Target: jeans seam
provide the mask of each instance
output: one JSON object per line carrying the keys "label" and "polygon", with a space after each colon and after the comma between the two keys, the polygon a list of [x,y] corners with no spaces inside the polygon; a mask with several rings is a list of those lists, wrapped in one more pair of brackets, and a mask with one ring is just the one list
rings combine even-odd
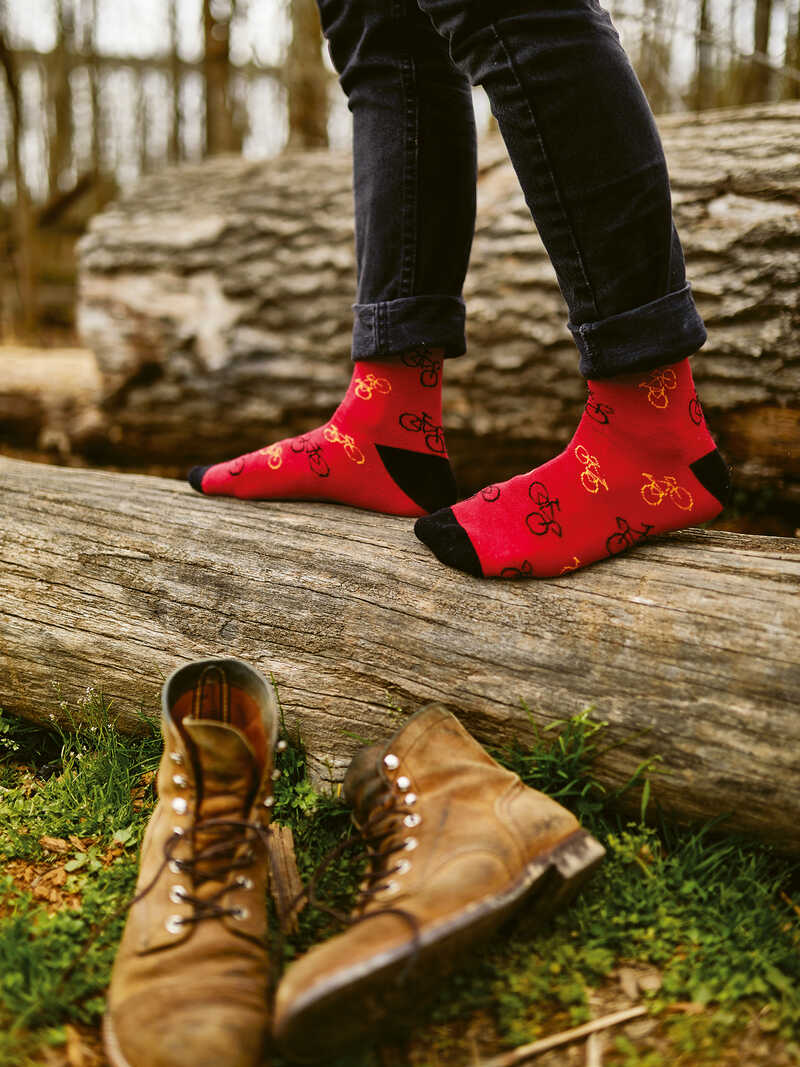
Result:
{"label": "jeans seam", "polygon": [[[419,176],[419,147],[417,75],[413,57],[407,54],[400,57],[400,78],[404,103],[404,140],[403,163],[404,170],[402,184],[403,191],[400,259],[401,271],[399,282],[400,297],[412,296],[415,288],[416,270],[417,206]],[[404,17],[403,0],[393,5],[398,18]]]}
{"label": "jeans seam", "polygon": [[489,26],[504,54],[510,70],[525,101],[535,135],[548,171],[557,203],[565,220],[582,278],[591,299],[595,317],[599,318],[600,314],[595,294],[590,282],[583,257],[568,213],[564,205],[558,183],[538,125],[532,103],[525,89],[497,23],[491,22]]}

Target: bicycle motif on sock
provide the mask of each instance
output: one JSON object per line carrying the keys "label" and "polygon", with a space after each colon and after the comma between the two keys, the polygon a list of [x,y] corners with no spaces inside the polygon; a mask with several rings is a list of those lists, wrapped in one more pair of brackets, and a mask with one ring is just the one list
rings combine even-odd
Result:
{"label": "bicycle motif on sock", "polygon": [[642,472],[642,476],[645,480],[641,490],[642,499],[650,506],[657,507],[668,497],[681,510],[691,510],[694,505],[693,497],[687,489],[678,485],[676,479],[672,476],[665,476],[660,480],[648,472]]}
{"label": "bicycle motif on sock", "polygon": [[386,378],[379,378],[370,372],[365,378],[357,378],[354,395],[360,399],[370,400],[375,393],[383,395],[388,395],[391,391],[391,383]]}
{"label": "bicycle motif on sock", "polygon": [[266,456],[268,465],[270,469],[275,470],[279,469],[282,465],[283,459],[280,444],[275,443],[264,448],[260,449],[258,454]]}
{"label": "bicycle motif on sock", "polygon": [[632,528],[625,518],[618,516],[616,519],[618,530],[607,538],[606,547],[609,557],[618,554],[639,543],[646,538],[654,527],[652,524],[644,523],[640,529]]}
{"label": "bicycle motif on sock", "polygon": [[614,408],[601,402],[595,400],[593,392],[589,389],[588,398],[585,407],[586,414],[598,424],[605,425],[609,423],[609,416],[614,414]]}
{"label": "bicycle motif on sock", "polygon": [[668,407],[669,403],[668,391],[674,390],[677,386],[677,377],[673,369],[653,370],[645,381],[639,383],[638,387],[648,389],[647,398],[649,403],[660,410]]}
{"label": "bicycle motif on sock", "polygon": [[328,464],[323,455],[321,446],[313,441],[307,436],[301,436],[291,441],[291,450],[296,453],[305,453],[308,457],[309,466],[312,472],[319,477],[328,477],[330,473],[330,469]]}
{"label": "bicycle motif on sock", "polygon": [[331,443],[343,445],[345,454],[350,461],[359,465],[365,463],[365,457],[363,453],[357,445],[351,435],[342,434],[334,424],[330,424],[324,429],[323,434],[325,440]]}
{"label": "bicycle motif on sock", "polygon": [[228,464],[227,472],[229,476],[234,477],[238,476],[243,472],[245,465],[245,461],[244,457],[237,457]]}
{"label": "bicycle motif on sock", "polygon": [[426,445],[430,451],[439,454],[445,454],[446,450],[443,426],[435,424],[428,414],[423,411],[420,415],[412,412],[405,412],[399,416],[399,424],[404,430],[416,433],[420,432],[424,434]]}
{"label": "bicycle motif on sock", "polygon": [[562,537],[562,527],[560,523],[555,517],[555,510],[560,511],[559,499],[551,499],[546,486],[541,481],[533,481],[530,485],[528,490],[529,496],[536,506],[536,509],[526,516],[526,523],[530,531],[536,536],[544,536],[551,530],[558,538]]}
{"label": "bicycle motif on sock", "polygon": [[532,564],[528,560],[524,560],[519,568],[511,566],[502,569],[500,573],[500,578],[513,579],[518,579],[533,576]]}
{"label": "bicycle motif on sock", "polygon": [[420,384],[425,387],[433,388],[439,383],[442,364],[442,360],[433,358],[428,354],[430,350],[425,345],[404,354],[401,361],[407,366],[420,369]]}
{"label": "bicycle motif on sock", "polygon": [[609,489],[607,482],[599,474],[599,460],[589,452],[582,444],[575,447],[575,456],[584,468],[580,474],[580,480],[583,487],[587,492],[594,494],[598,493],[600,488]]}
{"label": "bicycle motif on sock", "polygon": [[689,415],[692,422],[698,426],[702,425],[704,418],[702,408],[699,400],[695,391],[689,401]]}
{"label": "bicycle motif on sock", "polygon": [[488,503],[496,502],[500,498],[501,492],[500,487],[496,485],[490,485],[481,490],[480,494],[483,500]]}
{"label": "bicycle motif on sock", "polygon": [[559,573],[561,575],[577,570],[581,565],[581,561],[578,556],[573,556],[573,562],[564,565]]}

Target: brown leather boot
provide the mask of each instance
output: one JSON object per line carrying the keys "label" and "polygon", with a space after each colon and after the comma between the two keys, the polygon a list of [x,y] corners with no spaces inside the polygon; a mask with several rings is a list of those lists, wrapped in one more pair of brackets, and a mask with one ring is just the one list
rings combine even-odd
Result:
{"label": "brown leather boot", "polygon": [[245,664],[231,659],[197,661],[175,671],[164,685],[162,728],[165,745],[157,780],[159,799],[143,839],[137,888],[113,970],[103,1031],[107,1055],[113,1067],[251,1067],[262,1064],[269,1029],[266,894],[267,867],[266,836],[272,799],[273,755],[278,733],[278,714],[272,688],[263,676]]}
{"label": "brown leather boot", "polygon": [[575,817],[547,796],[523,785],[519,777],[499,766],[445,708],[434,705],[418,713],[384,746],[366,749],[355,758],[345,777],[344,794],[354,808],[354,821],[367,843],[371,864],[349,930],[318,946],[288,968],[276,992],[274,1034],[282,1050],[295,1059],[309,1059],[351,1042],[387,1014],[402,1012],[410,994],[417,998],[424,983],[447,969],[455,954],[488,936],[526,901],[543,917],[565,902],[603,857],[604,848],[581,829]]}

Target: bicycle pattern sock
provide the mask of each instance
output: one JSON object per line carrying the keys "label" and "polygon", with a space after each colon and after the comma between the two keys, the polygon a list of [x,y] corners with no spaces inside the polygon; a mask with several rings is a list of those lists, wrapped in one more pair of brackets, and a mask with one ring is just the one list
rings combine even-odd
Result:
{"label": "bicycle pattern sock", "polygon": [[395,362],[357,361],[346,396],[327,423],[305,434],[276,442],[258,450],[212,466],[195,468],[188,474],[191,486],[204,494],[264,500],[310,500],[336,502],[385,513],[406,516],[420,516],[454,502],[458,495],[447,455],[442,423],[442,362],[439,353],[424,347],[405,353]]}
{"label": "bicycle pattern sock", "polygon": [[553,577],[620,553],[653,536],[710,520],[721,512],[729,493],[728,469],[708,431],[694,387],[688,359],[650,372],[588,382],[589,394],[582,420],[565,451],[544,465],[501,484],[487,487],[470,499],[417,521],[414,532],[443,563],[479,577]]}

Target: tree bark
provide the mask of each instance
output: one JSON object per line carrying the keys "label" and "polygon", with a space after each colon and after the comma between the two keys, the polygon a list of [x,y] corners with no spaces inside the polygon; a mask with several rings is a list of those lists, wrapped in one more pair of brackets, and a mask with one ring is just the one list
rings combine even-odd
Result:
{"label": "tree bark", "polygon": [[334,506],[209,500],[167,479],[71,470],[0,459],[0,707],[42,721],[93,684],[110,701],[122,729],[138,729],[141,713],[157,716],[159,687],[167,673],[181,662],[212,654],[235,654],[275,677],[290,730],[300,729],[318,776],[339,779],[360,738],[378,740],[391,734],[405,715],[434,699],[448,704],[481,740],[497,745],[592,707],[594,717],[609,724],[609,748],[596,768],[607,787],[625,782],[644,758],[660,757],[653,795],[665,808],[688,820],[729,813],[728,827],[755,831],[786,849],[800,849],[800,664],[796,608],[800,599],[800,545],[796,541],[693,530],[655,540],[630,554],[559,579],[519,583],[477,580],[443,567],[414,538],[408,521]]}
{"label": "tree bark", "polygon": [[[348,153],[288,153],[262,164],[226,158],[164,171],[142,182],[133,194],[94,218],[81,247],[79,321],[84,341],[97,354],[105,396],[93,436],[73,442],[98,462],[138,466],[171,463],[175,472],[193,463],[211,463],[309,429],[328,418],[348,382],[354,284],[351,166]],[[797,166],[800,103],[664,118],[660,124],[671,169],[674,208],[696,297],[711,339],[693,363],[706,413],[733,470],[738,489],[770,492],[779,507],[800,504],[800,303],[800,171]],[[446,367],[446,410],[449,448],[465,493],[547,460],[569,440],[586,397],[563,300],[500,140],[492,137],[481,144],[478,223],[467,284],[469,354]]]}

